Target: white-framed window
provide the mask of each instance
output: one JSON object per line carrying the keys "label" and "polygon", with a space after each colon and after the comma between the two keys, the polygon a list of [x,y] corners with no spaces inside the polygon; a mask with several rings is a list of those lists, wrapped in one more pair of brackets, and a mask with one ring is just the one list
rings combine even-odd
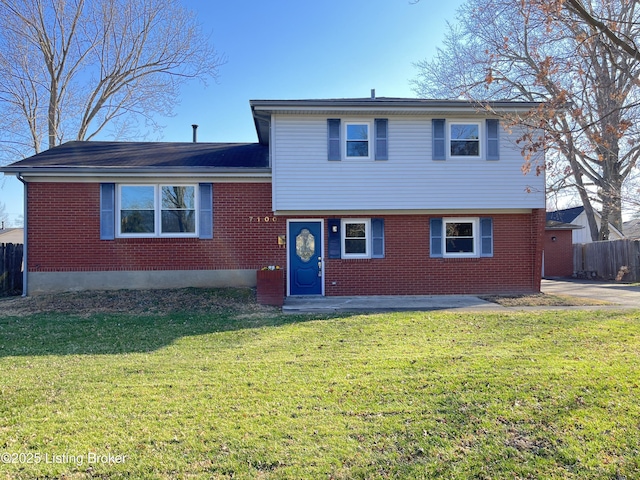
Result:
{"label": "white-framed window", "polygon": [[464,158],[477,158],[481,157],[481,122],[467,121],[453,121],[448,123],[448,132],[449,154],[451,158],[463,157]]}
{"label": "white-framed window", "polygon": [[469,217],[467,218],[443,218],[443,234],[442,238],[443,246],[442,251],[444,257],[449,257],[468,258],[480,256],[479,241],[480,235],[479,222],[479,218],[475,217]]}
{"label": "white-framed window", "polygon": [[341,224],[341,230],[342,236],[341,240],[342,258],[371,258],[371,223],[370,219],[342,219]]}
{"label": "white-framed window", "polygon": [[345,150],[344,148],[346,158],[359,158],[366,159],[370,158],[372,149],[371,144],[371,123],[367,122],[345,122]]}
{"label": "white-framed window", "polygon": [[161,184],[127,185],[118,185],[117,194],[117,234],[121,237],[197,237],[197,186],[192,184]]}

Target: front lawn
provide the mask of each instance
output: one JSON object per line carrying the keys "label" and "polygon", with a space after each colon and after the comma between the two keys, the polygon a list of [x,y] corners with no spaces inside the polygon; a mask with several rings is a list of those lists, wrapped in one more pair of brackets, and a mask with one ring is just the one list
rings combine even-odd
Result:
{"label": "front lawn", "polygon": [[53,313],[0,318],[0,478],[247,478],[330,478],[337,479],[372,478],[545,478],[637,478],[640,474],[640,314],[636,312],[565,312],[465,314],[425,312],[327,317],[285,316],[268,309],[238,310],[224,308],[208,312],[197,311],[147,314],[97,313],[87,316]]}

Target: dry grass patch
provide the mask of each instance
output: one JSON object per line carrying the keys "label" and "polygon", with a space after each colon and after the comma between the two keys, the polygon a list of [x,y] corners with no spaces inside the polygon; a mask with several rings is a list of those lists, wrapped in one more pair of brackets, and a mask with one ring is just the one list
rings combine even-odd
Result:
{"label": "dry grass patch", "polygon": [[210,313],[233,309],[244,314],[259,314],[266,310],[271,310],[256,303],[254,290],[247,288],[222,288],[218,289],[186,288],[184,289],[118,290],[110,291],[92,291],[70,292],[22,297],[11,297],[0,299],[0,316],[22,316],[43,313],[56,313],[86,316],[98,313],[112,314],[117,313],[144,315],[166,314],[187,311],[194,313]]}
{"label": "dry grass patch", "polygon": [[602,306],[613,305],[609,302],[595,299],[571,296],[567,295],[553,295],[541,293],[529,295],[484,296],[480,298],[507,307],[523,307],[554,306]]}

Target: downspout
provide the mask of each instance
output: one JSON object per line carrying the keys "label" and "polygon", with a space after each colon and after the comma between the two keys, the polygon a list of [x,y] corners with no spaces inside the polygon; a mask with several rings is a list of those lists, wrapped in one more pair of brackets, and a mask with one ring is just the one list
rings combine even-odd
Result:
{"label": "downspout", "polygon": [[24,225],[23,232],[23,291],[22,296],[25,297],[27,296],[27,288],[28,284],[27,277],[28,268],[27,255],[27,230],[28,220],[27,195],[27,183],[21,173],[17,173],[16,176],[18,180],[22,182],[24,187],[23,202],[24,215],[23,216]]}

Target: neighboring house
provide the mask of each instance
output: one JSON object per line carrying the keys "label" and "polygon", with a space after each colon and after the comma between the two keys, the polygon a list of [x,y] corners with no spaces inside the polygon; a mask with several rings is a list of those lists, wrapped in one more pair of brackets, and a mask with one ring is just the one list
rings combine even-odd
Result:
{"label": "neighboring house", "polygon": [[8,228],[0,230],[0,244],[9,244],[7,243],[16,244],[24,244],[24,228]]}
{"label": "neighboring house", "polygon": [[544,258],[543,267],[544,265],[543,277],[566,277],[574,275],[572,232],[583,227],[571,224],[568,224],[553,220],[547,220],[545,230]]}
{"label": "neighboring house", "polygon": [[[250,102],[259,140],[257,144],[70,142],[0,169],[18,175],[26,184],[28,293],[81,289],[153,288],[195,286],[255,286],[257,269],[276,264],[286,269],[286,295],[366,295],[520,293],[540,291],[545,216],[544,177],[522,174],[522,146],[517,144],[525,128],[503,124],[498,117],[465,101],[369,98],[328,100],[256,100]],[[516,115],[537,107],[538,103],[491,102],[492,111]]]}
{"label": "neighboring house", "polygon": [[[546,213],[546,219],[568,224],[576,225],[583,228],[574,229],[572,235],[572,241],[574,244],[583,243],[592,243],[591,235],[586,214],[583,206],[580,206]],[[625,238],[623,234],[609,223],[610,232],[609,239],[614,240]],[[599,213],[595,211],[596,221],[599,229],[601,225],[601,217]]]}
{"label": "neighboring house", "polygon": [[626,238],[632,239],[637,240],[635,239],[640,239],[640,219],[633,219],[623,223],[623,233]]}

